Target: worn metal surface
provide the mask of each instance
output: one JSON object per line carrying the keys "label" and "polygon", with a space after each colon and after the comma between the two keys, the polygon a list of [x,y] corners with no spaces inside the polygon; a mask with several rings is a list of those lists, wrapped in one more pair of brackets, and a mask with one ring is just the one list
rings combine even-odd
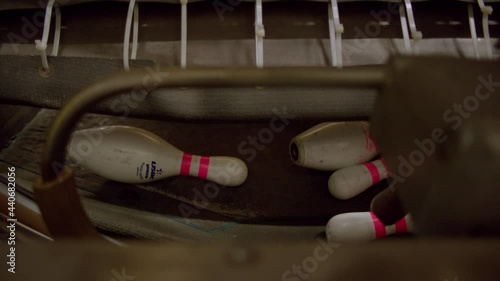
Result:
{"label": "worn metal surface", "polygon": [[145,80],[150,82],[154,79],[157,87],[242,87],[254,86],[277,87],[285,85],[295,87],[334,87],[341,88],[356,87],[377,89],[384,83],[385,66],[365,67],[344,69],[310,68],[269,68],[265,69],[245,68],[200,68],[185,69],[171,68],[159,69],[153,77],[150,70],[138,70],[127,73],[118,74],[99,81],[83,89],[64,105],[58,114],[47,136],[47,145],[42,156],[42,175],[45,180],[50,180],[56,177],[58,172],[54,165],[61,165],[64,161],[65,151],[58,149],[66,146],[70,133],[78,120],[90,107],[108,98],[114,97],[123,92],[143,87]]}
{"label": "worn metal surface", "polygon": [[[79,243],[70,241],[46,244],[19,246],[16,253],[17,263],[15,276],[3,269],[0,273],[0,278],[15,277],[15,280],[49,280],[53,281],[108,280],[273,280],[380,280],[389,281],[412,280],[449,281],[472,280],[497,281],[500,245],[498,240],[459,240],[451,241],[443,240],[425,241],[381,242],[352,246],[334,244],[328,245],[321,241],[289,244],[240,244],[228,243],[185,246],[169,244],[133,243],[124,248],[106,244],[87,241]],[[6,244],[2,243],[1,249],[3,253]]]}
{"label": "worn metal surface", "polygon": [[[412,212],[420,234],[477,235],[500,234],[500,196],[498,196],[500,156],[500,116],[497,109],[500,104],[500,69],[497,61],[479,61],[421,57],[417,59],[403,58],[393,59],[390,83],[377,100],[375,112],[372,118],[372,132],[390,169],[394,190],[399,194],[406,211]],[[385,219],[382,213],[378,212]]]}

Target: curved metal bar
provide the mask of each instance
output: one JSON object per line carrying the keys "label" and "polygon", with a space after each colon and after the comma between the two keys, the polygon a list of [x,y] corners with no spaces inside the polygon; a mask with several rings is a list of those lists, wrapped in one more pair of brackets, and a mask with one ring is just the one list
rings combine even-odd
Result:
{"label": "curved metal bar", "polygon": [[[191,69],[187,70],[175,69],[161,69],[153,75],[163,78],[157,80],[157,87],[234,87],[267,86],[321,87],[345,87],[380,88],[385,80],[385,66],[376,66],[374,67],[363,67],[349,68],[340,70],[327,68],[279,68],[257,69]],[[48,133],[46,145],[42,155],[42,181],[50,181],[56,179],[61,172],[65,157],[65,148],[68,143],[71,132],[78,120],[89,107],[105,99],[144,84],[144,80],[152,75],[151,71],[144,70],[119,74],[100,81],[82,90],[69,101],[60,111],[56,117]]]}

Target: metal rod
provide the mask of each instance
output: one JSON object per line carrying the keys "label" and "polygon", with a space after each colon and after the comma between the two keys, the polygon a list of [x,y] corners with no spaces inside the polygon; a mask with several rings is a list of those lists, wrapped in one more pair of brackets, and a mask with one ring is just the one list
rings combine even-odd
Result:
{"label": "metal rod", "polygon": [[277,68],[255,69],[233,69],[229,68],[207,69],[191,69],[187,70],[175,69],[140,70],[113,76],[93,84],[82,90],[69,101],[58,113],[48,133],[46,145],[42,155],[42,180],[47,181],[55,179],[61,171],[65,157],[65,150],[72,130],[81,116],[85,113],[87,109],[105,99],[134,88],[146,84],[145,80],[156,81],[158,87],[241,87],[264,86],[321,87],[381,88],[385,80],[385,66],[371,66],[341,69],[319,68]]}

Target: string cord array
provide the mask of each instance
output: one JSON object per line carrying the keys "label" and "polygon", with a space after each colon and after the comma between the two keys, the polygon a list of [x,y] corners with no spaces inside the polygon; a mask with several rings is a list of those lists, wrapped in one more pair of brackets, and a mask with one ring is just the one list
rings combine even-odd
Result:
{"label": "string cord array", "polygon": [[[55,9],[55,31],[52,52],[52,56],[58,56],[61,30],[61,12],[56,0],[49,0],[46,7],[43,31],[41,40],[35,40],[36,49],[40,52],[43,71],[49,74],[50,68],[47,56],[47,46],[53,10]],[[123,45],[123,64],[126,71],[130,71],[130,60],[137,59],[139,23],[139,7],[135,0],[130,0],[127,13]],[[331,61],[331,67],[343,68],[342,52],[342,35],[344,31],[344,26],[340,21],[340,14],[337,0],[329,0],[328,7],[328,20]],[[402,31],[402,35],[405,48],[408,53],[417,53],[415,46],[417,42],[423,38],[422,32],[417,29],[411,0],[401,0],[399,7],[399,13]],[[264,43],[265,31],[263,21],[263,7],[262,0],[255,0],[255,63],[257,68],[264,68]],[[493,58],[492,44],[489,29],[489,17],[493,12],[493,7],[485,5],[484,0],[476,0],[482,14],[482,25],[487,58]],[[180,67],[185,70],[187,63],[187,6],[188,0],[179,0],[181,5],[181,12]],[[475,23],[473,2],[469,2],[467,7],[468,11],[468,20],[475,58],[480,59],[479,39],[477,35]],[[130,53],[130,39],[132,31],[132,47]]]}
{"label": "string cord array", "polygon": [[35,45],[36,49],[40,52],[42,63],[42,68],[45,73],[50,73],[50,68],[47,57],[47,52],[46,52],[50,29],[52,17],[52,12],[55,6],[55,11],[56,19],[55,28],[54,41],[52,49],[52,56],[56,56],[58,55],[60,39],[61,27],[61,14],[59,6],[55,4],[55,0],[49,0],[46,7],[44,23],[43,31],[41,40],[35,40]]}

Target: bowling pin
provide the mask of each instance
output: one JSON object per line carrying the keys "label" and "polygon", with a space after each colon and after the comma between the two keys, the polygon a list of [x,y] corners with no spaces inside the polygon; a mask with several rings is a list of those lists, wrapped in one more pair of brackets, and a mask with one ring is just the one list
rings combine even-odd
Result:
{"label": "bowling pin", "polygon": [[330,193],[336,198],[344,200],[349,199],[359,194],[375,184],[387,178],[388,176],[388,170],[382,157],[380,159],[370,162],[340,169],[334,172],[329,179],[328,185]]}
{"label": "bowling pin", "polygon": [[231,157],[217,157],[192,155],[181,151],[151,132],[138,128],[126,126],[107,126],[105,127],[94,128],[73,132],[68,151],[69,157],[78,164],[107,179],[127,183],[145,183],[179,175],[187,175],[209,180],[227,186],[239,186],[246,180],[248,171],[246,165],[242,160]]}
{"label": "bowling pin", "polygon": [[347,213],[336,215],[330,219],[326,226],[326,234],[328,242],[337,243],[355,243],[366,242],[392,234],[397,233],[404,233],[413,232],[414,227],[410,216],[407,215],[395,224],[386,226],[371,212],[356,212],[352,213]]}
{"label": "bowling pin", "polygon": [[289,147],[291,157],[295,164],[304,167],[320,170],[331,171],[367,162],[376,156],[378,152],[376,145],[372,137],[369,133],[369,124],[366,122],[330,122],[317,125],[293,138]]}

